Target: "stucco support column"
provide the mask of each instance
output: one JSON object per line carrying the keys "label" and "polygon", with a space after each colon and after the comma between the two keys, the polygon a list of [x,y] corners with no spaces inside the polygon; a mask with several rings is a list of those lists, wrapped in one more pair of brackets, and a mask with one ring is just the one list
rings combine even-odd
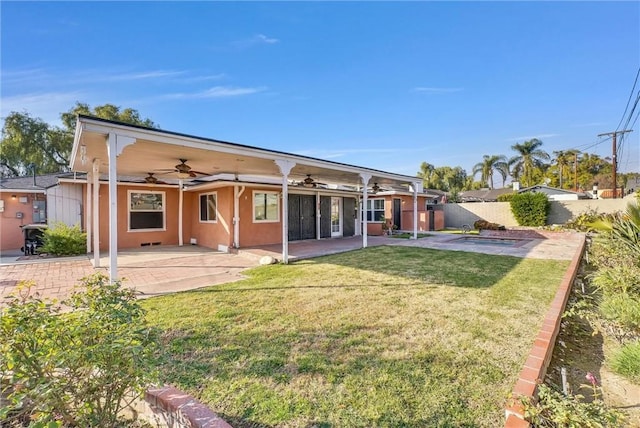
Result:
{"label": "stucco support column", "polygon": [[91,238],[92,240],[92,206],[91,195],[92,171],[88,171],[86,177],[85,199],[84,210],[85,214],[84,219],[84,227],[86,234],[86,251],[88,255],[91,251],[92,245]]}
{"label": "stucco support column", "polygon": [[238,220],[239,212],[239,185],[234,185],[234,195],[233,218],[233,247],[238,249],[239,233],[239,218]]}
{"label": "stucco support column", "polygon": [[183,203],[184,205],[183,198],[183,180],[179,179],[179,196],[178,219],[178,245],[183,247]]}
{"label": "stucco support column", "polygon": [[279,168],[282,175],[282,248],[282,262],[286,264],[288,263],[288,176],[292,168],[296,165],[294,162],[286,160],[279,159],[274,161]]}
{"label": "stucco support column", "polygon": [[413,188],[413,235],[412,239],[417,239],[418,219],[418,213],[417,206],[418,200],[417,196],[420,189],[422,187],[420,183],[416,182],[414,182],[412,186]]}
{"label": "stucco support column", "polygon": [[117,157],[121,154],[125,147],[136,142],[134,138],[118,135],[112,132],[108,135],[107,149],[109,160],[109,215],[110,219],[109,226],[109,277],[111,283],[115,282],[118,278],[117,254],[118,248],[118,230],[117,177]]}
{"label": "stucco support column", "polygon": [[362,242],[363,248],[366,248],[368,245],[367,237],[368,239],[368,234],[367,205],[368,185],[371,178],[371,174],[365,173],[360,173],[363,183],[362,206]]}
{"label": "stucco support column", "polygon": [[99,180],[100,174],[99,170],[100,166],[100,160],[94,158],[92,168],[92,198],[93,214],[92,218],[93,228],[93,253],[94,267],[96,268],[100,267],[100,213],[99,198],[100,184]]}

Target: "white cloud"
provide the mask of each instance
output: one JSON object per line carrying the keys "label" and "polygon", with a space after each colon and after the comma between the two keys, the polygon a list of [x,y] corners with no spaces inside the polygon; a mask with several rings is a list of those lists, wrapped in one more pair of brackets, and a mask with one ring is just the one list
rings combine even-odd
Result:
{"label": "white cloud", "polygon": [[74,106],[76,101],[85,99],[87,95],[77,91],[75,92],[51,92],[33,93],[4,97],[1,98],[1,105],[0,116],[3,118],[14,111],[21,112],[27,111],[32,117],[39,117],[49,124],[60,125],[60,114],[68,110]]}
{"label": "white cloud", "polygon": [[412,91],[418,92],[435,94],[438,93],[449,93],[460,92],[464,90],[464,88],[458,87],[415,87]]}
{"label": "white cloud", "polygon": [[238,48],[245,49],[253,46],[267,44],[275,44],[280,42],[278,38],[269,37],[263,34],[259,34],[247,39],[239,40],[232,42],[232,46]]}
{"label": "white cloud", "polygon": [[562,134],[553,133],[550,133],[546,134],[541,134],[525,136],[515,137],[506,139],[505,141],[511,142],[512,141],[527,141],[535,138],[538,139],[551,138],[556,137],[561,135]]}
{"label": "white cloud", "polygon": [[234,97],[239,96],[249,95],[265,91],[266,87],[240,87],[220,86],[216,86],[203,91],[190,93],[179,93],[167,94],[161,98],[178,99],[193,99],[216,98]]}

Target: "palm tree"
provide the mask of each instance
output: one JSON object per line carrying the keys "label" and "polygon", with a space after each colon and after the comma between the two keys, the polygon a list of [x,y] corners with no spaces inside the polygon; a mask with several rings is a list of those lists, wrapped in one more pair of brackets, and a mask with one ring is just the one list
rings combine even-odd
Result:
{"label": "palm tree", "polygon": [[576,160],[579,153],[580,152],[576,150],[572,149],[570,150],[566,150],[554,151],[555,159],[557,165],[559,176],[559,187],[562,188],[565,183],[564,178],[571,175],[567,173],[568,168],[573,165],[575,167]]}
{"label": "palm tree", "polygon": [[550,159],[550,156],[540,148],[544,142],[534,138],[521,144],[514,144],[511,148],[518,153],[507,162],[512,168],[512,176],[515,178],[519,178],[523,175],[523,186],[529,186],[533,185],[533,174],[536,169],[541,169],[544,165],[544,161]]}
{"label": "palm tree", "polygon": [[503,186],[506,179],[506,172],[508,168],[505,155],[483,155],[483,161],[474,165],[472,173],[474,177],[479,173],[481,174],[481,182],[487,185],[490,189],[493,189],[493,173],[495,169],[503,175]]}

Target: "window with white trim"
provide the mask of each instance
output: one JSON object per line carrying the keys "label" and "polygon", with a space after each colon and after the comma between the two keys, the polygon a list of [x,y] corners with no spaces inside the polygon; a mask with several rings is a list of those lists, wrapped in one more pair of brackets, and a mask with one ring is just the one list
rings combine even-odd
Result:
{"label": "window with white trim", "polygon": [[381,222],[384,216],[385,212],[385,201],[382,197],[378,199],[367,199],[367,222]]}
{"label": "window with white trim", "polygon": [[278,192],[253,191],[253,202],[254,222],[275,222],[279,221],[279,196]]}
{"label": "window with white trim", "polygon": [[217,222],[217,194],[214,192],[211,193],[201,194],[199,198],[200,212],[200,222]]}
{"label": "window with white trim", "polygon": [[136,191],[128,190],[128,197],[129,202],[128,209],[129,231],[160,230],[165,230],[165,192],[157,191]]}

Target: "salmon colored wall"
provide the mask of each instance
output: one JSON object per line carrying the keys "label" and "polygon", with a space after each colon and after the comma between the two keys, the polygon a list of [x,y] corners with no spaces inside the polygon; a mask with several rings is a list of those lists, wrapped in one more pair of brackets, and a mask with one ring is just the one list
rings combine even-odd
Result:
{"label": "salmon colored wall", "polygon": [[280,197],[279,210],[279,221],[266,223],[253,223],[253,195],[254,191],[273,191],[273,189],[256,187],[254,188],[246,187],[244,192],[241,196],[239,201],[240,223],[240,231],[239,248],[243,247],[282,243],[282,201]]}
{"label": "salmon colored wall", "polygon": [[[401,229],[406,230],[413,230],[413,196],[403,195],[384,195],[385,203],[385,218],[390,220],[393,219],[393,199],[401,199],[401,206],[402,210],[401,217]],[[369,222],[367,225],[368,235],[383,235],[382,223],[374,222]],[[426,208],[426,198],[422,196],[418,196],[417,200],[418,206],[417,208],[418,212],[424,212]],[[418,230],[427,230],[426,228],[421,229],[419,223]],[[410,217],[406,217],[407,213],[409,213]],[[371,200],[376,197],[371,196]],[[437,216],[436,218],[436,227],[437,225]],[[444,221],[442,227],[444,229]]]}
{"label": "salmon colored wall", "polygon": [[[189,207],[189,214],[185,213],[185,223],[190,223],[190,233],[188,236],[196,239],[198,245],[217,250],[219,245],[231,246],[233,239],[233,187],[228,187],[195,193],[190,191],[190,203],[184,207]],[[217,201],[217,222],[213,223],[203,222],[200,221],[200,204],[199,206],[200,194],[215,193]],[[187,238],[186,243],[191,242]]]}
{"label": "salmon colored wall", "polygon": [[[19,226],[33,223],[33,200],[39,200],[41,201],[46,199],[45,195],[35,193],[3,192],[0,197],[4,202],[4,212],[0,213],[0,251],[19,249],[24,245],[24,238],[23,231]],[[23,212],[23,219],[16,218],[16,212]],[[20,202],[20,197],[27,197],[27,203]],[[15,201],[11,196],[16,195]]]}
{"label": "salmon colored wall", "polygon": [[[434,230],[444,230],[444,210],[435,210],[433,211],[418,211],[418,231],[426,231],[430,230],[429,225],[428,217],[429,213],[433,213],[435,215],[434,222]],[[413,211],[403,211],[402,216],[402,224],[406,226],[402,229],[410,231],[413,230]]]}
{"label": "salmon colored wall", "polygon": [[[170,188],[131,186],[119,185],[117,190],[118,200],[118,249],[139,247],[144,243],[154,243],[159,242],[163,245],[178,245],[178,189]],[[165,193],[165,231],[128,231],[128,190],[139,191],[161,191]],[[108,250],[109,244],[109,190],[107,184],[101,184],[99,195],[100,217],[100,250]]]}

